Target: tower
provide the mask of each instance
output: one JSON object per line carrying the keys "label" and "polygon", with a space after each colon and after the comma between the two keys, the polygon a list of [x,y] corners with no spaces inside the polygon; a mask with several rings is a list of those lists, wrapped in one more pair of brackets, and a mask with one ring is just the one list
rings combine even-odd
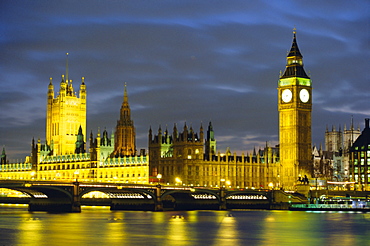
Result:
{"label": "tower", "polygon": [[0,157],[0,164],[6,164],[7,163],[7,159],[5,149],[5,147],[3,147],[1,156]]}
{"label": "tower", "polygon": [[54,146],[53,153],[55,155],[75,154],[75,145],[80,126],[83,137],[83,142],[87,141],[85,135],[86,127],[86,87],[84,82],[84,78],[83,76],[79,92],[79,96],[78,98],[72,84],[72,80],[69,80],[68,69],[68,54],[67,52],[66,72],[66,76],[62,75],[59,94],[55,98],[54,91],[54,86],[50,77],[47,96],[46,128],[46,138],[47,144]]}
{"label": "tower", "polygon": [[131,120],[131,112],[130,107],[128,101],[127,89],[125,83],[124,90],[124,97],[122,105],[120,111],[120,118],[117,122],[115,133],[115,146],[113,154],[115,156],[121,156],[134,155],[136,154],[135,137],[135,129],[133,120]]}
{"label": "tower", "polygon": [[306,73],[303,67],[302,55],[299,50],[296,39],[296,33],[294,29],[292,46],[287,56],[287,62],[285,71],[280,77],[278,84],[278,100],[279,122],[280,159],[282,167],[282,182],[285,187],[292,187],[299,176],[303,176],[311,177],[312,156],[311,158],[311,126],[312,94],[311,79]]}
{"label": "tower", "polygon": [[77,141],[75,143],[75,153],[77,154],[84,153],[86,152],[85,147],[84,136],[82,132],[82,128],[80,125],[79,130],[77,136]]}
{"label": "tower", "polygon": [[212,156],[216,155],[216,140],[215,140],[213,127],[211,122],[210,121],[208,126],[207,133],[207,137],[205,141],[205,159],[208,160],[212,160]]}

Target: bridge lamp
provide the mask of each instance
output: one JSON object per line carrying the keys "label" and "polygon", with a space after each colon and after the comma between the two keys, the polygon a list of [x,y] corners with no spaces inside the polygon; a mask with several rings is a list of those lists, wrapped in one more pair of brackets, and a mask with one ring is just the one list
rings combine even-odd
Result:
{"label": "bridge lamp", "polygon": [[181,179],[178,177],[175,178],[176,185],[180,184],[181,183],[182,183]]}
{"label": "bridge lamp", "polygon": [[272,191],[273,187],[273,183],[271,181],[268,185],[268,186]]}
{"label": "bridge lamp", "polygon": [[159,184],[162,177],[162,174],[158,173],[160,174],[156,174],[158,175],[156,176],[158,181],[158,185]]}
{"label": "bridge lamp", "polygon": [[225,182],[227,186],[230,186],[231,182],[228,180]]}
{"label": "bridge lamp", "polygon": [[78,182],[78,178],[79,172],[77,169],[74,173],[76,176],[76,182]]}
{"label": "bridge lamp", "polygon": [[34,179],[34,177],[36,173],[37,172],[33,171],[30,173],[31,179]]}

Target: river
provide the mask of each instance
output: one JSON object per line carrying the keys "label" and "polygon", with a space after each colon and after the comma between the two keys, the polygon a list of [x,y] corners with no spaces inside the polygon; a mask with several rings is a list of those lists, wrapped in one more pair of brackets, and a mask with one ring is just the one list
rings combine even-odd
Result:
{"label": "river", "polygon": [[297,246],[316,245],[370,245],[370,213],[338,212],[312,212],[265,210],[228,211],[181,211],[159,212],[125,211],[110,211],[108,207],[82,207],[82,213],[62,213],[28,212],[26,206],[0,205],[0,245],[58,245],[62,246],[83,245],[143,245],[147,246],[156,245],[203,245],[210,246],[233,245],[293,245]]}

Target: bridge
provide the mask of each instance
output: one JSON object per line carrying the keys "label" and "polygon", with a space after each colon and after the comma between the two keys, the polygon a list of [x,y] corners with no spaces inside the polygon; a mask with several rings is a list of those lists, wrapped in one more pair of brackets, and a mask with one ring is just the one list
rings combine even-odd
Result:
{"label": "bridge", "polygon": [[[307,199],[303,196],[301,197],[275,190],[230,189],[221,188],[217,189],[198,187],[168,186],[159,185],[144,185],[113,183],[62,182],[50,181],[34,181],[4,180],[0,182],[0,188],[5,188],[19,191],[29,196],[29,211],[81,212],[81,205],[98,205],[103,203],[110,206],[111,210],[146,210],[151,211],[174,210],[211,209],[211,210],[240,209],[248,209],[252,208],[269,209],[274,205],[280,204],[285,201],[300,203],[307,202]],[[84,195],[94,191],[98,191],[107,195],[108,199],[91,199],[83,198]]]}

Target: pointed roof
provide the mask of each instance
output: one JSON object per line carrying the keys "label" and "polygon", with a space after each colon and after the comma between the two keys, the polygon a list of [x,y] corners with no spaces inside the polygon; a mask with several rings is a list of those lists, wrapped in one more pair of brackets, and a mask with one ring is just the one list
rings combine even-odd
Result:
{"label": "pointed roof", "polygon": [[83,135],[82,130],[82,126],[81,125],[79,126],[78,135]]}
{"label": "pointed roof", "polygon": [[[369,150],[370,148],[370,133],[369,118],[366,118],[365,121],[365,127],[360,135],[353,144],[351,148],[351,152],[356,151],[356,147],[360,148],[360,149],[357,149],[361,151]],[[365,149],[361,149],[362,146]]]}
{"label": "pointed roof", "polygon": [[294,29],[293,34],[293,40],[291,49],[288,55],[286,56],[289,57],[294,56],[303,57],[299,50],[298,45],[296,39],[296,32]]}
{"label": "pointed roof", "polygon": [[124,89],[124,103],[128,103],[127,87],[127,85],[125,82]]}
{"label": "pointed roof", "polygon": [[309,78],[309,77],[306,73],[303,67],[303,63],[302,59],[303,57],[298,47],[297,41],[296,38],[296,32],[294,28],[293,35],[293,40],[291,49],[287,56],[287,63],[286,68],[283,75],[282,74],[281,79],[284,78],[296,77],[305,78]]}

